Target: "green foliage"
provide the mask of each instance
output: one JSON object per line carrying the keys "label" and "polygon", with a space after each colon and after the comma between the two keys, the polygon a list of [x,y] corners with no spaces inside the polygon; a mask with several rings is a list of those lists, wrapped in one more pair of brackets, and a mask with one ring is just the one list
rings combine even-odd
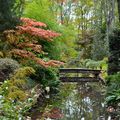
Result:
{"label": "green foliage", "polygon": [[105,98],[107,104],[110,105],[117,105],[119,103],[120,99],[120,88],[119,90],[115,90],[108,93],[109,94],[107,98],[106,96],[106,100]]}
{"label": "green foliage", "polygon": [[[55,22],[54,17],[52,13],[49,8],[50,4],[51,3],[47,0],[37,0],[35,1],[30,2],[32,3],[27,4],[25,10],[24,15],[27,17],[37,19],[35,20],[40,21],[47,24],[49,28],[49,29],[54,28],[56,28],[56,31],[58,26],[55,27]],[[34,14],[33,12],[34,10]]]}
{"label": "green foliage", "polygon": [[76,67],[84,68],[95,69],[102,70],[101,73],[103,74],[101,74],[103,78],[106,78],[107,74],[107,66],[108,68],[107,62],[107,58],[102,59],[104,60],[97,61],[90,59],[81,59],[80,61],[78,60],[79,58],[69,63],[70,65],[74,67],[76,65],[78,66]]}
{"label": "green foliage", "polygon": [[[112,85],[113,84],[120,85],[120,72],[118,72],[118,73],[114,75],[110,75],[106,78],[108,86]],[[118,89],[120,87],[119,85]]]}
{"label": "green foliage", "polygon": [[78,57],[77,59],[73,60],[68,63],[69,66],[73,67],[86,68],[95,70],[98,69],[96,70],[101,70],[101,74],[100,74],[103,79],[104,77],[104,80],[107,76],[108,75],[107,72],[108,65],[107,64],[108,59],[106,58],[102,59],[104,60],[97,61],[90,59],[81,59],[80,61]]}
{"label": "green foliage", "polygon": [[10,79],[6,81],[1,85],[0,90],[1,95],[3,95],[6,99],[7,100],[18,100],[22,101],[26,99],[27,96],[25,91],[23,90],[25,90],[27,86],[27,82],[28,76],[34,73],[35,73],[34,69],[30,67],[22,67],[24,68],[19,68]]}
{"label": "green foliage", "polygon": [[40,83],[45,87],[48,86],[52,87],[56,87],[59,83],[59,81],[56,73],[57,73],[56,69],[54,68],[46,68],[48,69],[44,68],[40,67],[41,66],[37,66],[35,67],[36,73],[33,75],[31,75],[31,78],[36,80]]}
{"label": "green foliage", "polygon": [[120,72],[116,73],[118,74],[108,76],[106,79],[107,79],[107,86],[108,84],[107,91],[107,95],[106,100],[107,104],[108,104],[112,105],[110,104],[115,105],[118,103],[119,103],[120,99]]}
{"label": "green foliage", "polygon": [[108,57],[109,51],[108,41],[106,35],[106,28],[104,27],[105,25],[104,23],[103,25],[99,27],[97,25],[96,30],[94,34],[94,37],[92,45],[92,59],[97,60],[101,60],[105,57]]}
{"label": "green foliage", "polygon": [[17,71],[15,73],[11,79],[23,79],[28,76],[29,76],[34,73],[35,73],[35,70],[33,68],[29,67],[24,67],[22,68],[21,68]]}
{"label": "green foliage", "polygon": [[28,109],[29,111],[36,100],[35,97],[34,99],[35,93],[31,93],[34,94],[34,96],[31,96],[24,101],[20,102],[21,101],[16,101],[16,102],[12,100],[10,101],[6,101],[5,97],[1,96],[0,97],[0,120],[23,120],[27,119],[25,117],[26,112],[28,112]]}
{"label": "green foliage", "polygon": [[[35,19],[38,21],[45,22],[43,23],[47,24],[47,29],[49,29],[59,32],[59,27],[54,19],[53,15],[50,10],[49,8],[50,2],[47,0],[36,0],[38,1],[34,1],[30,3],[27,5],[24,14],[25,12],[24,16],[27,17]],[[61,57],[59,56],[61,51],[60,51],[59,47],[58,47],[60,43],[59,42],[59,41],[54,40],[54,42],[50,42],[52,43],[45,41],[41,41],[40,39],[40,43],[43,47],[43,50],[48,53],[49,58],[52,59],[58,59]],[[34,14],[33,12],[34,10]]]}
{"label": "green foliage", "polygon": [[0,31],[2,31],[15,28],[15,27],[19,22],[19,18],[22,13],[24,0],[9,0],[3,1],[5,0],[0,0]]}
{"label": "green foliage", "polygon": [[19,113],[19,109],[17,109],[17,105],[16,107],[15,103],[8,101],[6,101],[4,97],[0,96],[1,97],[0,100],[0,119],[3,120],[12,120],[10,119],[15,120],[17,120],[21,118],[23,119],[22,115],[20,114]]}
{"label": "green foliage", "polygon": [[87,59],[83,62],[85,62],[85,66],[88,68],[97,69],[107,70],[107,65],[106,61],[107,63],[107,58],[102,59],[104,60],[98,61],[93,60],[89,59]]}
{"label": "green foliage", "polygon": [[[74,27],[71,25],[67,26],[69,27],[62,26],[64,25],[59,25],[56,21],[56,19],[52,10],[51,9],[51,2],[48,0],[36,0],[38,1],[34,1],[26,5],[26,10],[25,8],[24,16],[27,17],[35,19],[38,21],[40,21],[46,23],[48,28],[45,29],[48,29],[53,30],[59,33],[61,33],[61,36],[55,39],[54,40],[52,43],[46,42],[48,41],[43,41],[39,40],[40,44],[43,46],[43,50],[48,53],[49,58],[51,59],[55,59],[59,60],[62,56],[63,60],[69,59],[68,58],[68,56],[74,56],[76,55],[73,44],[75,38],[75,34]],[[60,54],[61,53],[63,54]]]}
{"label": "green foliage", "polygon": [[58,40],[62,43],[60,43],[60,48],[62,49],[61,54],[62,52],[61,56],[63,61],[67,61],[67,62],[72,58],[76,57],[77,55],[77,51],[73,48],[75,48],[75,44],[73,43],[75,43],[75,39],[76,33],[73,26],[70,24],[69,26],[65,27],[66,26],[61,26],[61,31],[60,31],[62,35],[61,38],[60,36]]}
{"label": "green foliage", "polygon": [[108,64],[109,62],[108,67],[109,69],[108,70],[109,74],[113,74],[118,72],[119,71],[120,71],[119,67],[120,69],[120,59],[119,61],[120,57],[120,46],[119,48],[120,44],[120,28],[118,25],[117,28],[113,29],[112,33],[109,35],[109,49],[110,55],[109,60]]}
{"label": "green foliage", "polygon": [[[24,114],[30,109],[32,105],[34,100],[32,100],[34,99],[29,97],[32,97],[32,93],[34,95],[36,93],[33,93],[27,91],[28,81],[30,75],[35,73],[34,69],[30,67],[22,67],[24,68],[20,68],[14,72],[14,73],[10,78],[9,80],[4,81],[4,82],[0,87],[0,119],[5,120],[12,120],[25,119]],[[31,90],[34,91],[34,90],[35,89]]]}

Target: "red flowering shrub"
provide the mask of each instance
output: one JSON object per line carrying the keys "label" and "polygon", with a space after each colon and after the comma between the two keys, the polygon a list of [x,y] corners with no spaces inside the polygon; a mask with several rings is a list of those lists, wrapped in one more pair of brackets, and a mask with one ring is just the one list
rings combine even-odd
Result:
{"label": "red flowering shrub", "polygon": [[21,18],[21,20],[23,23],[23,25],[22,26],[18,26],[18,28],[22,34],[25,33],[29,34],[33,36],[39,37],[46,40],[51,41],[52,41],[52,38],[59,36],[60,36],[60,34],[49,30],[45,30],[37,27],[46,27],[46,24],[42,23],[43,22],[38,22],[34,20],[27,18]]}
{"label": "red flowering shrub", "polygon": [[[5,35],[7,40],[13,46],[11,52],[14,56],[15,55],[19,56],[23,58],[27,58],[33,60],[37,63],[45,67],[52,66],[58,66],[63,64],[62,62],[54,60],[49,60],[51,61],[46,62],[43,60],[37,57],[36,56],[37,53],[41,54],[45,54],[44,53],[42,50],[42,46],[36,43],[38,42],[34,39],[37,37],[39,37],[43,40],[49,41],[49,42],[53,40],[53,38],[60,36],[60,34],[49,30],[45,30],[41,27],[46,27],[46,24],[42,23],[43,22],[38,22],[32,19],[26,18],[21,18],[22,25],[15,27],[18,29],[14,30],[9,30],[4,32]],[[30,50],[26,49],[29,48]]]}
{"label": "red flowering shrub", "polygon": [[47,25],[41,22],[38,22],[32,19],[26,18],[21,18],[21,21],[27,26],[34,26],[47,27]]}

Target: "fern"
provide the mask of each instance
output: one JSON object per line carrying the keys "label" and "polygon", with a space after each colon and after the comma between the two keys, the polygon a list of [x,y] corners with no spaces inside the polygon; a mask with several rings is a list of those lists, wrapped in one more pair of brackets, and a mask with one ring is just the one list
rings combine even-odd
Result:
{"label": "fern", "polygon": [[25,67],[18,69],[11,78],[12,79],[23,79],[28,76],[35,73],[35,70],[33,68],[29,67]]}

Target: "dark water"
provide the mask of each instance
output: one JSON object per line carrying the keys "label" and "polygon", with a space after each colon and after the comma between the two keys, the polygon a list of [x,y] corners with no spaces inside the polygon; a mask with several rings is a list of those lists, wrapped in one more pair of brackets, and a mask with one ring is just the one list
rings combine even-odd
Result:
{"label": "dark water", "polygon": [[[47,100],[46,104],[46,108],[45,108],[43,113],[48,113],[45,111],[50,111],[55,108],[59,109],[61,111],[62,117],[58,119],[58,118],[55,119],[60,120],[108,120],[108,118],[106,114],[106,111],[104,103],[104,88],[101,84],[97,83],[91,83],[93,84],[88,83],[84,84],[81,83],[77,84],[62,84],[60,88],[60,91],[58,95],[54,95]],[[44,116],[40,119],[43,120],[53,120],[56,118],[52,119],[50,117],[52,116],[47,116],[47,117],[43,115]]]}
{"label": "dark water", "polygon": [[102,96],[102,89],[100,89],[100,86],[84,84],[82,85],[80,84],[75,86],[77,87],[74,89],[73,90],[66,100],[66,101],[62,103],[64,107],[63,106],[63,110],[64,118],[61,120],[101,120],[105,118],[106,117],[105,113],[104,96],[103,94]]}
{"label": "dark water", "polygon": [[[64,114],[64,118],[63,116],[62,120],[102,120],[106,118],[105,108],[104,101],[104,96],[102,92],[103,89],[102,86],[101,86],[94,84],[80,84],[79,82],[79,84],[71,86],[72,88],[73,86],[72,90],[71,90],[69,95],[64,102],[60,103],[62,104],[62,113]],[[65,84],[64,87],[66,86]]]}

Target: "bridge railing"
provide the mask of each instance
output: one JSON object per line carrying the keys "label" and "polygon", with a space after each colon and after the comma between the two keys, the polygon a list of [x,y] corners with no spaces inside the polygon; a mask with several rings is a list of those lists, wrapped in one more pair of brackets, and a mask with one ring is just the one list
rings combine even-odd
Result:
{"label": "bridge railing", "polygon": [[[60,80],[63,82],[97,82],[102,81],[100,82],[104,83],[103,79],[100,77],[101,71],[102,70],[95,70],[83,68],[60,68],[59,70]],[[77,76],[75,76],[69,77],[68,74],[74,74],[72,73],[77,73]],[[81,76],[79,75],[82,74]]]}

